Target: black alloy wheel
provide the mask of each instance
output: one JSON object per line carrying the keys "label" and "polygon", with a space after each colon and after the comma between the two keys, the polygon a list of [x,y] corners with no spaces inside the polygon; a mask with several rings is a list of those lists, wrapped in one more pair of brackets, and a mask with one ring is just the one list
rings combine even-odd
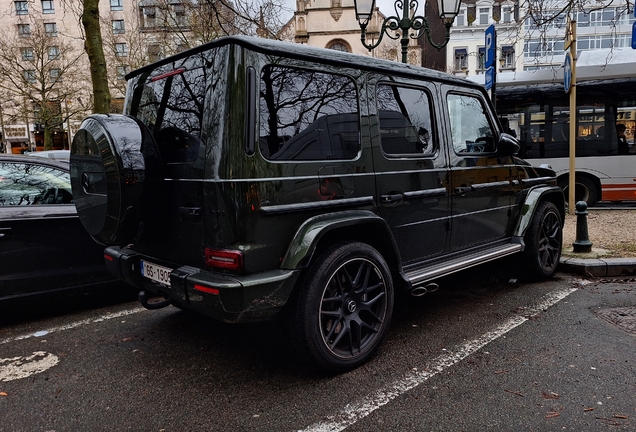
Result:
{"label": "black alloy wheel", "polygon": [[552,276],[558,267],[562,249],[563,225],[561,216],[558,210],[554,204],[550,202],[544,201],[539,206],[525,236],[526,246],[524,254],[528,264],[528,273],[531,278],[542,279]]}
{"label": "black alloy wheel", "polygon": [[324,252],[310,269],[300,294],[296,319],[296,327],[301,344],[313,360],[325,370],[339,372],[351,369],[369,360],[376,351],[390,323],[394,299],[392,281],[388,267],[382,256],[373,248],[365,244],[357,242],[348,242],[336,245]]}

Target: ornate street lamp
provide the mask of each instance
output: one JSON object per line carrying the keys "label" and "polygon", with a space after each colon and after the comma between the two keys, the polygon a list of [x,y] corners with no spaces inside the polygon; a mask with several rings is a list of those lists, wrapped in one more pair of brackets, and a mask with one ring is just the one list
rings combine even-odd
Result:
{"label": "ornate street lamp", "polygon": [[[369,44],[366,43],[366,28],[373,14],[375,6],[375,0],[354,0],[356,12],[356,17],[359,23],[361,30],[361,39],[363,46],[369,50],[376,48],[381,42],[385,32],[391,39],[398,39],[398,36],[393,36],[389,31],[393,31],[401,30],[402,62],[407,63],[407,51],[409,38],[417,39],[425,33],[430,44],[438,50],[440,50],[446,46],[450,39],[450,29],[455,18],[459,12],[461,0],[437,0],[440,19],[444,20],[445,30],[445,39],[442,43],[438,44],[432,41],[431,35],[431,31],[427,17],[419,16],[410,17],[410,10],[417,10],[419,4],[417,0],[410,0],[407,8],[404,0],[396,0],[394,6],[396,15],[387,17],[382,24],[379,37],[375,43]],[[412,29],[418,33],[409,34],[409,29]],[[402,16],[400,19],[398,9],[402,10]]]}

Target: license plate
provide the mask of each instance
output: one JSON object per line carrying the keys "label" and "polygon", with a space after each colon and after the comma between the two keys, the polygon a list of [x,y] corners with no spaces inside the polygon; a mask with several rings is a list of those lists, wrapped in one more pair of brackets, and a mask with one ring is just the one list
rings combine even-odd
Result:
{"label": "license plate", "polygon": [[165,286],[170,286],[170,274],[172,269],[161,266],[144,260],[140,260],[140,265],[141,275],[153,281]]}

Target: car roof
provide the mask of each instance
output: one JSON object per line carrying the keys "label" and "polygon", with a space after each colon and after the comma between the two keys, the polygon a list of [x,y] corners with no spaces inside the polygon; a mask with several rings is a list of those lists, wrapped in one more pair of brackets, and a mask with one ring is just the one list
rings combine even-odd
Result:
{"label": "car roof", "polygon": [[443,72],[422,67],[379,58],[289,42],[246,36],[225,36],[148,65],[133,71],[126,75],[127,80],[144,72],[148,72],[160,66],[171,63],[210,49],[226,45],[237,45],[260,53],[323,63],[358,69],[370,70],[391,75],[411,76],[417,79],[428,78],[454,85],[483,89],[483,87],[471,81]]}

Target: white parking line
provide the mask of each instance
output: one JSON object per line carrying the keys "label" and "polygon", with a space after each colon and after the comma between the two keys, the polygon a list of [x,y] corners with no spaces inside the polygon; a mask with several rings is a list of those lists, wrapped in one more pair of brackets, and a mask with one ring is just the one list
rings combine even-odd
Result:
{"label": "white parking line", "polygon": [[138,308],[129,309],[113,313],[109,313],[96,318],[87,319],[67,324],[62,326],[54,327],[23,335],[0,340],[0,345],[27,339],[34,337],[39,337],[53,333],[71,329],[90,324],[102,322],[108,320],[130,315],[136,313],[146,310],[142,307],[136,307]]}
{"label": "white parking line", "polygon": [[525,316],[514,316],[494,329],[460,346],[453,352],[449,352],[436,358],[422,371],[415,371],[403,379],[392,383],[362,399],[349,404],[339,413],[328,417],[327,420],[316,423],[298,432],[334,432],[341,431],[369,415],[399,396],[423,383],[437,374],[454,365],[491,342],[499,338],[525,322],[531,317],[549,308],[577,290],[576,288],[568,288],[563,290],[555,291],[544,296],[538,304],[524,308]]}

